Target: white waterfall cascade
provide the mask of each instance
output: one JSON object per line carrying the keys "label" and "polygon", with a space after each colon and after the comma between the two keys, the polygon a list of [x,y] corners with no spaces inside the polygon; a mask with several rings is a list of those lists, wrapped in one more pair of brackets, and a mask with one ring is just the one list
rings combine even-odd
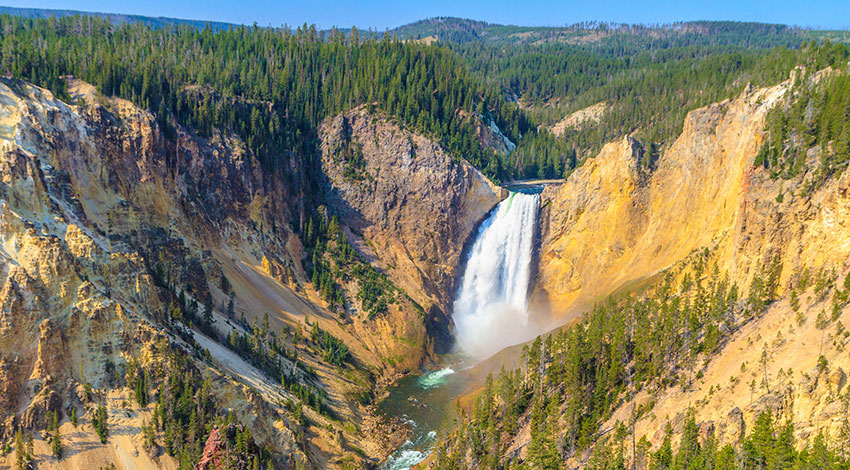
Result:
{"label": "white waterfall cascade", "polygon": [[507,199],[501,202],[486,221],[480,227],[471,250],[454,304],[453,318],[455,323],[457,345],[463,352],[478,358],[486,358],[506,347],[528,341],[536,336],[539,329],[529,324],[527,301],[533,244],[539,205],[539,195],[512,192]]}

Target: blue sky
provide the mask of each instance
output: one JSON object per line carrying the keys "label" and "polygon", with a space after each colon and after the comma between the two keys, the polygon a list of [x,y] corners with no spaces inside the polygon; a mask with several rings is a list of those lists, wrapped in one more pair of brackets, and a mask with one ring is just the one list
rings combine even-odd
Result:
{"label": "blue sky", "polygon": [[137,0],[129,2],[118,2],[107,0],[0,0],[0,4],[7,6],[68,9],[222,21],[249,24],[256,22],[262,26],[316,24],[321,28],[355,25],[363,29],[372,28],[383,30],[424,18],[436,16],[456,16],[506,24],[555,26],[590,20],[636,23],[666,23],[683,20],[734,20],[792,24],[818,28],[850,28],[850,0],[704,0],[665,0],[652,2],[635,0],[469,0],[370,0],[348,1],[311,0],[269,2],[252,0]]}

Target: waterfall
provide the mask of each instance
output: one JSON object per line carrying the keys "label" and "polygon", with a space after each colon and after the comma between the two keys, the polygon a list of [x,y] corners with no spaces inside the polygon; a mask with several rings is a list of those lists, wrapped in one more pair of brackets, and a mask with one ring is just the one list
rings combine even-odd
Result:
{"label": "waterfall", "polygon": [[539,195],[511,192],[509,197],[500,203],[489,217],[481,226],[469,253],[468,259],[454,303],[453,317],[456,329],[457,346],[466,353],[479,358],[485,358],[508,346],[532,339],[537,331],[528,322],[527,300],[533,243],[539,203]]}

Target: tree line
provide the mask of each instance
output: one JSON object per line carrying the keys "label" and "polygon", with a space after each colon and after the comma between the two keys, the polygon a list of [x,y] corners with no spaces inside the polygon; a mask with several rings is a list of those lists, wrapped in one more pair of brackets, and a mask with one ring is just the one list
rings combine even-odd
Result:
{"label": "tree line", "polygon": [[[348,35],[335,31],[322,34],[313,26],[302,26],[293,31],[288,28],[237,27],[217,30],[180,25],[152,28],[142,24],[114,25],[101,18],[82,16],[42,19],[24,18],[0,15],[0,72],[52,89],[60,98],[69,99],[63,77],[70,74],[93,84],[105,95],[123,97],[153,112],[166,131],[177,121],[208,137],[218,131],[236,133],[256,153],[267,169],[288,168],[294,155],[312,159],[317,153],[317,127],[324,118],[363,104],[441,142],[454,156],[465,158],[495,178],[501,174],[500,159],[479,144],[473,124],[458,111],[474,114],[485,99],[489,99],[488,112],[501,120],[522,118],[521,114],[502,112],[513,107],[486,91],[471,77],[465,64],[448,49],[400,41],[389,37],[362,36],[355,29]],[[525,130],[527,123],[505,127]]]}
{"label": "tree line", "polygon": [[[801,41],[795,31],[734,24],[687,24],[688,30],[658,37],[636,30],[606,32],[600,41],[585,43],[554,41],[536,45],[476,41],[439,43],[434,46],[356,31],[319,31],[313,26],[275,28],[239,27],[212,29],[179,24],[153,28],[140,23],[115,25],[105,19],[85,16],[39,19],[0,15],[0,72],[45,86],[67,100],[64,76],[70,74],[92,83],[104,94],[123,97],[153,112],[168,136],[175,123],[186,125],[205,138],[219,132],[236,133],[255,152],[267,170],[292,169],[296,158],[314,159],[318,153],[317,128],[323,119],[362,104],[440,142],[454,157],[466,159],[494,179],[565,176],[605,142],[636,131],[640,139],[661,145],[680,133],[686,111],[735,95],[749,82],[758,85],[777,83],[795,66],[802,63],[816,68],[839,63],[847,54],[847,46]],[[558,139],[545,129],[568,113],[604,101],[608,108],[599,123],[571,130]],[[519,148],[509,156],[481,147],[476,125],[467,116],[494,122]],[[351,150],[351,176],[357,175],[357,153]]]}

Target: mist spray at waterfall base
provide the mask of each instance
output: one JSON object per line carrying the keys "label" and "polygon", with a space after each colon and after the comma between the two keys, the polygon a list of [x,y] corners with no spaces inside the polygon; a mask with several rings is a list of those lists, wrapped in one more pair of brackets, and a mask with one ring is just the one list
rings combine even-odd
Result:
{"label": "mist spray at waterfall base", "polygon": [[531,272],[531,264],[539,203],[539,194],[511,193],[509,197],[500,203],[479,229],[475,240],[471,248],[454,305],[453,317],[456,330],[456,342],[459,350],[476,358],[482,359],[490,356],[504,348],[533,339],[540,331],[540,327],[529,320],[527,301]]}
{"label": "mist spray at waterfall base", "polygon": [[[540,332],[540,327],[529,320],[523,318],[528,312],[503,303],[495,303],[484,306],[482,310],[487,314],[484,321],[480,316],[470,316],[466,318],[463,329],[459,326],[456,338],[459,351],[468,355],[473,359],[482,360],[492,356],[507,347],[526,342],[535,338]],[[486,321],[486,326],[482,325]]]}

